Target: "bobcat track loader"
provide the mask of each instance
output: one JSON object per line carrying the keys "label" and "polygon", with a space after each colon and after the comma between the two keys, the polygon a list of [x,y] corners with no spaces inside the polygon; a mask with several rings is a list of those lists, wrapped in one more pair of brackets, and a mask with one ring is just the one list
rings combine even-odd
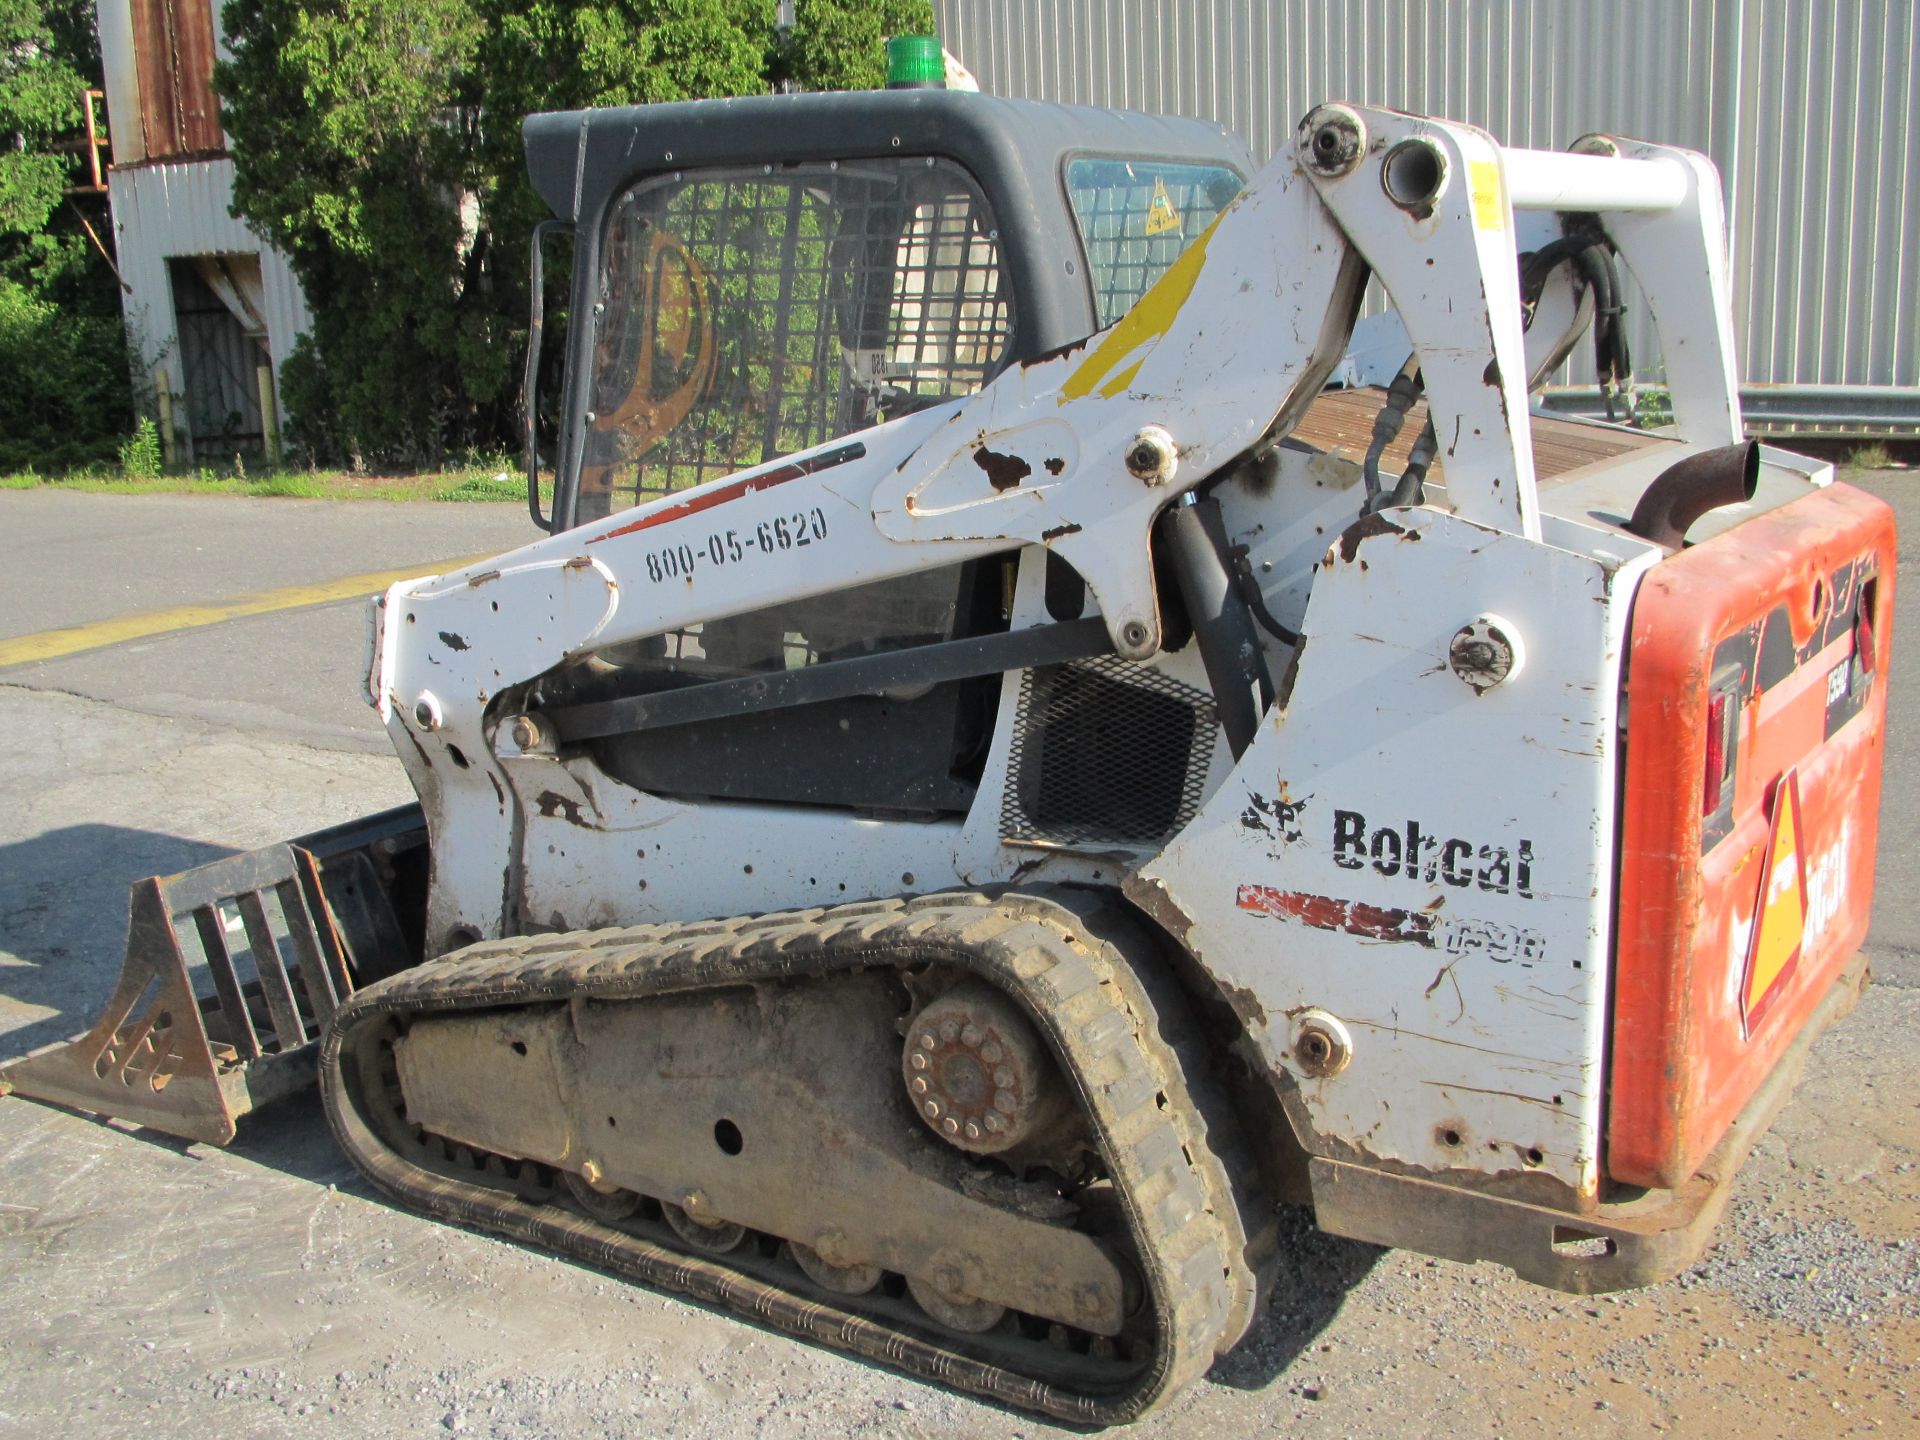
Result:
{"label": "bobcat track loader", "polygon": [[[346,1153],[396,1203],[577,1259],[902,1371],[1074,1423],[1125,1422],[1167,1397],[1241,1339],[1278,1270],[1277,1204],[1306,1203],[1326,1231],[1513,1271],[1578,1294],[1652,1283],[1690,1264],[1817,1034],[1856,999],[1871,895],[1895,564],[1890,512],[1816,463],[1745,441],[1737,398],[1722,193],[1700,155],[1595,135],[1563,154],[1504,149],[1471,127],[1376,109],[1323,105],[1264,169],[1214,127],[961,94],[779,97],[536,117],[525,128],[531,174],[575,248],[550,535],[489,563],[396,585],[373,603],[366,687],[419,794],[419,807],[135,887],[124,980],[91,1033],[5,1068],[18,1091],[224,1144],[240,1114],[314,1077]],[[1674,423],[1661,432],[1542,415],[1529,395],[1589,335],[1608,396],[1625,399],[1624,273],[1658,328]],[[1332,387],[1372,279],[1408,357],[1385,388]]]}

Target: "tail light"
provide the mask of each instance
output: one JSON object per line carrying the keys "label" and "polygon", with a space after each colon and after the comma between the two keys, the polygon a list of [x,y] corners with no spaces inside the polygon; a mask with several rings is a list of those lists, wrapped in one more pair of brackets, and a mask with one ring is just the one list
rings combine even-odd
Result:
{"label": "tail light", "polygon": [[1718,813],[1729,798],[1727,786],[1735,768],[1739,706],[1738,695],[1741,673],[1737,668],[1715,676],[1708,698],[1706,714],[1705,753],[1701,814],[1709,817]]}
{"label": "tail light", "polygon": [[1725,693],[1715,693],[1709,698],[1705,754],[1705,776],[1703,793],[1702,814],[1711,815],[1719,809],[1723,791],[1727,748],[1725,738],[1728,697]]}
{"label": "tail light", "polygon": [[1860,674],[1867,675],[1874,671],[1876,654],[1873,618],[1877,602],[1877,580],[1869,579],[1863,585],[1855,622],[1855,663]]}

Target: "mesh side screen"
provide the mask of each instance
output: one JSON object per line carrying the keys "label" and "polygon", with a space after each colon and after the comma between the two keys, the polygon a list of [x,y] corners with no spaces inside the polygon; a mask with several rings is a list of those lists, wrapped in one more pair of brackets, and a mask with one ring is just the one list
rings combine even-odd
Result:
{"label": "mesh side screen", "polygon": [[1084,157],[1071,160],[1066,169],[1068,196],[1087,256],[1099,327],[1110,325],[1128,311],[1242,188],[1242,178],[1225,167]]}
{"label": "mesh side screen", "polygon": [[1013,322],[992,213],[968,174],[950,162],[902,158],[656,177],[632,187],[612,207],[606,235],[576,518],[587,519],[777,458],[980,388],[1004,360]]}
{"label": "mesh side screen", "polygon": [[1070,845],[1099,844],[1157,847],[1192,819],[1199,805],[1213,745],[1216,716],[1210,696],[1141,665],[1106,657],[1026,671],[1018,703],[1007,785],[1002,804],[1001,829],[1004,838]]}

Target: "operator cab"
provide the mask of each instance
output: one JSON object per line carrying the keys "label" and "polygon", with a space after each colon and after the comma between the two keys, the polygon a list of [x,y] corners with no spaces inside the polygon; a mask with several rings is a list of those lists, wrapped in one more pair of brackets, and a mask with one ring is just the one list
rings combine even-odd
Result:
{"label": "operator cab", "polygon": [[922,90],[767,96],[532,116],[524,127],[531,181],[576,238],[566,392],[562,401],[553,528],[568,528],[978,390],[1008,365],[1078,341],[1122,316],[1240,189],[1253,164],[1242,140],[1211,122]]}
{"label": "operator cab", "polygon": [[[1239,191],[1253,167],[1243,141],[1208,122],[926,90],[771,96],[533,116],[524,127],[531,179],[576,241],[552,528],[569,528],[976,392],[1009,365],[1073,344],[1123,316]],[[743,702],[734,713],[589,742],[601,770],[635,789],[685,800],[816,806],[927,819],[966,815],[978,791],[1001,695],[999,674],[773,709]],[[540,702],[554,706],[626,699],[1005,631],[1010,623],[1017,553],[1001,554],[691,625],[579,658],[539,683]],[[656,581],[822,540],[825,516],[799,511],[747,533],[715,532],[712,555],[666,546],[647,557]],[[1167,829],[1166,806],[1151,802],[1136,831]]]}

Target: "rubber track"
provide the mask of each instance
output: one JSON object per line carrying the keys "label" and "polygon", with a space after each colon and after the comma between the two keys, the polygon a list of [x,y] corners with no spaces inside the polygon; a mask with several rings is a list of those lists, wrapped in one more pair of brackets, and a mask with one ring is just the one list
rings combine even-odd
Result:
{"label": "rubber track", "polygon": [[[486,942],[362,989],[338,1011],[323,1040],[319,1074],[328,1121],[347,1155],[386,1195],[430,1215],[557,1252],[921,1378],[1075,1424],[1102,1425],[1131,1421],[1205,1371],[1222,1345],[1248,1285],[1237,1216],[1215,1216],[1221,1168],[1197,1115],[1166,1097],[1181,1094],[1179,1060],[1129,1005],[1123,954],[1090,935],[1073,911],[1044,897],[960,892],[712,922],[644,926]],[[389,1148],[357,1105],[356,1046],[388,1032],[389,1018],[569,1001],[637,999],[710,987],[799,979],[863,967],[930,963],[961,965],[1020,998],[1066,1062],[1130,1222],[1156,1325],[1156,1347],[1127,1389],[1083,1393],[957,1352],[923,1336],[737,1272],[718,1259],[688,1255],[571,1212],[420,1167]]]}

